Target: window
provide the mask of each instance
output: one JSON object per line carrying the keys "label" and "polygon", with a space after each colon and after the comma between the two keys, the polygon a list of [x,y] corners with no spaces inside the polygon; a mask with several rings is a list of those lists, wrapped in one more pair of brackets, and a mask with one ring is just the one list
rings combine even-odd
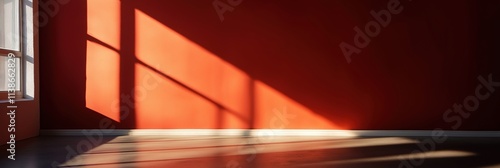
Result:
{"label": "window", "polygon": [[[10,88],[11,92],[15,91],[16,98],[21,98],[26,97],[26,81],[27,81],[26,67],[33,67],[28,65],[29,62],[33,63],[33,21],[32,0],[0,0],[0,96],[0,100],[6,100]],[[11,86],[15,83],[15,87]],[[30,77],[33,75],[27,75]],[[32,81],[32,79],[27,80]]]}

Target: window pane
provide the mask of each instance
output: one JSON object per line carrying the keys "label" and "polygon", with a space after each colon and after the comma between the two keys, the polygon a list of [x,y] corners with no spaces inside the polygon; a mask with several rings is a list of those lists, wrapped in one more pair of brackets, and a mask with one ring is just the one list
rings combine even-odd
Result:
{"label": "window pane", "polygon": [[19,0],[0,0],[0,48],[12,50],[19,51],[20,45],[20,30],[19,25],[20,27],[19,10]]}
{"label": "window pane", "polygon": [[9,61],[10,58],[4,56],[0,56],[0,91],[6,91],[11,88],[8,86],[14,84],[9,82],[14,81],[16,90],[20,90],[21,86],[20,80],[21,72],[20,74],[21,66],[21,62],[20,58],[11,58],[14,59]]}
{"label": "window pane", "polygon": [[23,16],[22,22],[23,28],[23,51],[24,56],[23,59],[25,66],[23,72],[24,78],[23,82],[24,86],[23,91],[25,98],[34,98],[35,96],[34,63],[34,38],[33,6],[33,0],[23,0],[24,11]]}

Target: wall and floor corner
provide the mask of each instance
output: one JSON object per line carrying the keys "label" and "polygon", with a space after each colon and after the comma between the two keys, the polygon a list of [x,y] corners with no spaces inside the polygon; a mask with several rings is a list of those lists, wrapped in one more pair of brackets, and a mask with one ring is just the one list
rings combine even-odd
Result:
{"label": "wall and floor corner", "polygon": [[[450,2],[423,0],[354,1],[350,0],[287,1],[205,0],[153,0],[145,1],[123,0],[41,0],[22,0],[33,7],[34,15],[39,17],[41,23],[35,24],[34,45],[31,62],[34,99],[17,100],[16,128],[17,151],[16,161],[8,156],[0,160],[1,167],[103,167],[223,167],[331,167],[336,165],[362,167],[499,167],[497,152],[499,148],[500,127],[498,123],[500,95],[499,41],[500,33],[500,2],[462,0]],[[0,130],[0,141],[8,141],[7,133]],[[0,115],[1,126],[9,119],[4,115]]]}
{"label": "wall and floor corner", "polygon": [[[226,7],[222,22],[217,12],[221,6],[214,6],[218,1],[153,0],[149,1],[116,0],[72,1],[58,8],[58,14],[52,17],[46,26],[40,28],[41,129],[302,129],[359,130],[432,130],[436,128],[455,130],[499,131],[500,95],[497,84],[487,81],[500,81],[499,54],[499,23],[494,20],[500,16],[497,2],[482,2],[463,1],[449,2],[417,1],[413,2],[401,1],[399,14],[384,18],[388,25],[381,25],[378,17],[387,7],[387,3],[350,1],[296,1],[284,3],[276,1],[244,1],[240,4]],[[339,44],[344,42],[356,47],[348,62]],[[357,30],[372,31],[368,33]]]}

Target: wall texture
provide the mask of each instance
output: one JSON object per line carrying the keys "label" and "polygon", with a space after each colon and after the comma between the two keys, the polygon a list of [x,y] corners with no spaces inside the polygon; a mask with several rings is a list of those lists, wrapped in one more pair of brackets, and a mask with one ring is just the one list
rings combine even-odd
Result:
{"label": "wall texture", "polygon": [[394,0],[380,1],[344,0],[290,1],[162,0],[136,1],[126,0],[90,1],[72,1],[60,7],[59,14],[51,18],[47,26],[40,29],[41,72],[41,129],[106,128],[287,128],[395,130],[403,129],[500,130],[497,120],[500,116],[500,83],[499,53],[500,3],[491,1],[420,1]]}

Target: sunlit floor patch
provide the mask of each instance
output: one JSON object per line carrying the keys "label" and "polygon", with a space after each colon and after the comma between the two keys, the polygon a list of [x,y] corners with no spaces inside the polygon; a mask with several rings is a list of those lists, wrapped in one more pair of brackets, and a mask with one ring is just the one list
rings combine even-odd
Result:
{"label": "sunlit floor patch", "polygon": [[326,166],[330,166],[346,164],[357,164],[361,163],[374,162],[393,161],[404,160],[408,158],[414,158],[418,159],[422,158],[426,159],[433,158],[439,158],[462,157],[468,157],[473,156],[476,154],[470,152],[462,151],[445,150],[441,151],[432,151],[420,153],[414,153],[401,155],[397,155],[378,157],[365,158],[345,160],[329,161],[317,163],[305,164],[300,165],[297,167],[305,167]]}
{"label": "sunlit floor patch", "polygon": [[[418,143],[418,141],[410,139],[393,137],[379,138],[353,139],[330,139],[326,137],[276,137],[271,140],[265,141],[259,140],[257,136],[253,138],[206,139],[196,140],[159,142],[155,141],[123,143],[107,143],[74,158],[61,165],[62,166],[76,166],[106,164],[114,164],[135,162],[156,161],[161,161],[177,159],[189,159],[206,157],[223,156],[245,155],[257,153],[264,153],[287,152],[313,150],[321,150],[341,148],[367,147]],[[253,150],[242,150],[242,146],[251,146]]]}

